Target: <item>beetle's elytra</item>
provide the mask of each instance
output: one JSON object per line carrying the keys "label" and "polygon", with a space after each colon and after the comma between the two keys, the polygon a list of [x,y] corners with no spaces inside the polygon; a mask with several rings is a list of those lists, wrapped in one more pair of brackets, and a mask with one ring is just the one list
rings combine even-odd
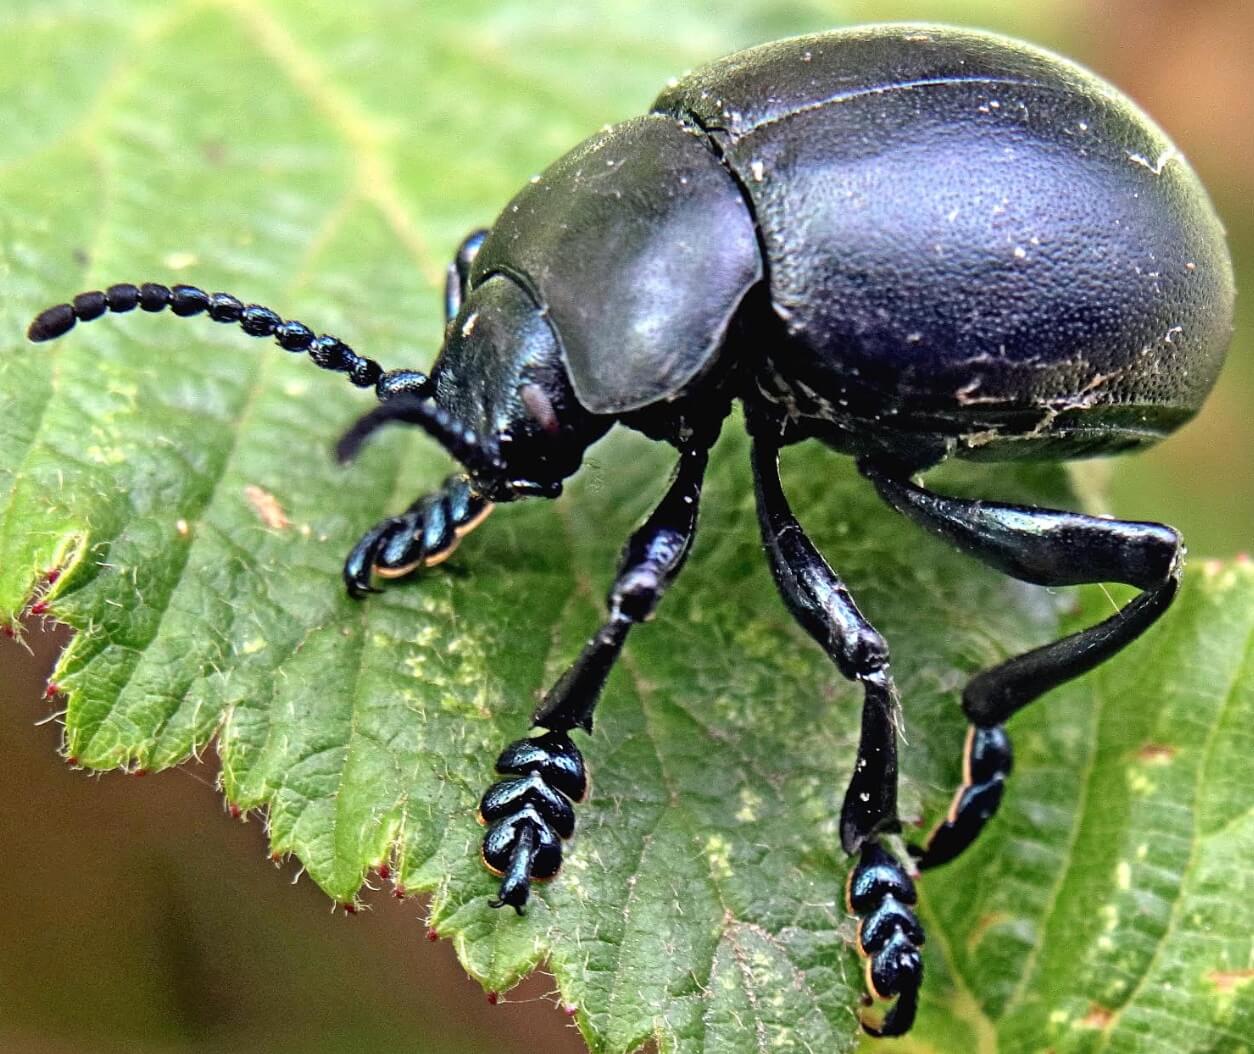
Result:
{"label": "beetle's elytra", "polygon": [[540,735],[511,744],[496,762],[502,777],[483,797],[484,862],[502,878],[497,904],[523,910],[533,881],[556,875],[587,780],[571,731],[590,728],[598,696],[632,626],[650,616],[693,544],[707,455],[735,399],[744,405],[763,543],[784,602],[844,674],[866,690],[859,753],[840,819],[843,850],[857,856],[846,892],[873,996],[895,1001],[871,1033],[901,1035],[914,1021],[923,969],[913,880],[882,838],[898,831],[895,696],[887,646],[792,516],[776,472],[779,447],[811,437],[857,459],[858,467],[890,506],[987,564],[1025,581],[1052,586],[1117,580],[1143,592],[1106,621],[981,672],[962,693],[969,726],[962,787],[924,845],[910,848],[920,870],[944,863],[966,848],[997,809],[1013,764],[1006,719],[1050,689],[1095,667],[1146,630],[1174,599],[1183,548],[1171,527],[941,496],[913,478],[946,457],[1056,459],[1112,453],[1160,440],[1196,413],[1218,374],[1232,328],[1233,280],[1221,226],[1196,175],[1160,130],[1108,84],[1047,52],[993,35],[935,26],[884,25],[789,39],[729,56],[672,84],[646,115],[596,133],[523,188],[490,229],[467,237],[448,272],[444,343],[431,374],[382,368],[340,342],[258,306],[188,286],[118,285],[46,310],[31,324],[30,339],[47,340],[107,311],[162,310],[236,323],[376,391],[381,403],[340,440],[344,460],[380,425],[400,420],[425,428],[467,471],[366,533],[343,571],[351,594],[441,560],[496,502],[557,495],[589,445],[619,422],[677,448],[678,466],[662,502],[628,542],[608,598],[609,616],[533,715]]}

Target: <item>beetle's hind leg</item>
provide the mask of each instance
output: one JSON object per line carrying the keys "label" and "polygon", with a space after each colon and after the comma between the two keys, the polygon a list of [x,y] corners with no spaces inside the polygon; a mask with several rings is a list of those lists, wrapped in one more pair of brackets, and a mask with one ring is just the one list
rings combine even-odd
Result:
{"label": "beetle's hind leg", "polygon": [[437,492],[421,497],[400,515],[383,520],[367,531],[350,552],[344,565],[343,578],[349,594],[357,598],[376,590],[371,584],[372,573],[384,578],[402,577],[422,567],[430,567],[442,562],[453,553],[462,538],[484,520],[494,506],[475,491],[468,476],[457,474],[448,477]]}
{"label": "beetle's hind leg", "polygon": [[841,842],[846,853],[859,855],[846,887],[848,911],[859,917],[857,949],[865,959],[869,992],[881,999],[897,999],[878,1026],[863,1022],[864,1029],[875,1036],[903,1035],[913,1025],[923,973],[921,949],[925,935],[912,907],[916,900],[913,883],[899,860],[881,844],[880,836],[901,830],[897,812],[896,694],[890,671],[887,643],[858,609],[841,580],[814,547],[791,512],[779,480],[777,446],[755,436],[752,455],[756,499],[762,537],[777,586],[789,610],[846,677],[862,685],[864,693],[860,739],[854,771],[846,791],[840,819]]}
{"label": "beetle's hind leg", "polygon": [[1016,578],[1039,585],[1056,586],[1102,582],[1121,582],[1138,587],[1144,592],[1101,623],[1011,659],[974,677],[963,692],[963,709],[971,723],[964,754],[964,777],[947,814],[922,847],[912,848],[922,869],[937,866],[955,858],[973,841],[998,808],[1012,765],[1012,748],[1003,724],[1017,711],[1055,687],[1100,665],[1148,629],[1172,603],[1178,588],[1183,550],[1178,532],[1162,524],[1106,519],[1070,512],[941,496],[914,484],[903,473],[863,460],[858,466],[893,508],[977,559]]}
{"label": "beetle's hind leg", "polygon": [[683,449],[675,473],[664,498],[626,543],[608,599],[609,617],[541,702],[532,723],[544,731],[540,736],[512,742],[496,761],[497,771],[506,778],[489,787],[481,802],[478,816],[488,827],[483,844],[483,862],[503,880],[493,907],[511,906],[521,915],[529,897],[531,882],[555,876],[562,860],[562,841],[574,832],[572,803],[582,799],[587,786],[582,756],[568,734],[577,727],[591,732],[593,710],[632,626],[650,618],[664,593],[683,566],[695,536],[701,488],[709,453],[705,445]]}

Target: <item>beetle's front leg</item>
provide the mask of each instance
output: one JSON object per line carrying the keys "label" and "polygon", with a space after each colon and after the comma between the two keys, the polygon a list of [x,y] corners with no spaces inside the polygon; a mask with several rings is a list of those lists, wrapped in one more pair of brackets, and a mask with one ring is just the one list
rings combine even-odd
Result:
{"label": "beetle's front leg", "polygon": [[880,844],[880,835],[901,829],[897,813],[896,695],[890,671],[887,643],[857,608],[846,587],[810,541],[792,513],[781,487],[778,471],[778,448],[755,436],[752,455],[757,507],[763,540],[777,586],[789,610],[846,677],[863,685],[864,698],[858,755],[841,811],[840,830],[843,850],[860,856],[850,873],[847,895],[848,910],[859,917],[857,949],[866,960],[867,984],[874,997],[897,1000],[878,1026],[863,1022],[864,1029],[874,1036],[904,1035],[913,1024],[923,973],[922,955],[923,930],[911,907],[915,901],[914,887],[901,862]]}
{"label": "beetle's front leg", "polygon": [[371,583],[372,573],[384,578],[399,578],[419,568],[439,564],[453,553],[462,538],[484,520],[494,506],[475,491],[468,476],[459,474],[448,477],[437,492],[421,497],[400,515],[385,519],[366,532],[347,557],[343,571],[343,579],[350,595],[359,598],[375,590]]}
{"label": "beetle's front leg", "polygon": [[509,905],[522,915],[533,880],[551,879],[561,865],[562,841],[574,832],[573,803],[585,796],[586,778],[582,756],[568,735],[576,726],[590,732],[594,707],[632,626],[651,617],[660,599],[683,566],[695,536],[702,482],[709,455],[706,447],[684,449],[665,497],[626,544],[608,597],[609,617],[546,696],[534,716],[532,724],[546,731],[538,737],[519,740],[509,745],[496,761],[497,772],[507,777],[490,787],[480,803],[479,817],[488,827],[482,848],[486,867],[502,878],[498,897],[490,903],[495,907]]}

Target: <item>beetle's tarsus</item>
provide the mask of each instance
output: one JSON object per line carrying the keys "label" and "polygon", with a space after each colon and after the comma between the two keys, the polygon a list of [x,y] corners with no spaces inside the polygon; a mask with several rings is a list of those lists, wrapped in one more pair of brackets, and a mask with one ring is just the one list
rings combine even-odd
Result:
{"label": "beetle's tarsus", "polygon": [[873,1038],[889,1038],[905,1035],[912,1028],[917,1013],[919,1001],[919,986],[908,989],[898,996],[896,1002],[878,1025],[871,1024],[864,1018],[860,1020],[861,1028]]}
{"label": "beetle's tarsus", "polygon": [[913,909],[918,897],[913,882],[899,860],[874,840],[867,840],[847,880],[846,899],[848,911],[858,917],[857,950],[866,961],[868,990],[878,999],[897,999],[878,1026],[862,1020],[863,1029],[873,1036],[892,1036],[904,1034],[912,1025],[918,1005],[918,994],[923,978],[922,946],[925,939],[924,931]]}
{"label": "beetle's tarsus", "polygon": [[575,825],[573,803],[582,800],[588,787],[583,757],[565,731],[549,731],[537,737],[518,740],[506,747],[496,761],[496,772],[507,777],[490,786],[481,799],[478,816],[489,827],[484,837],[482,853],[487,868],[502,878],[497,898],[488,902],[493,908],[510,905],[522,916],[533,880],[546,880],[557,874],[562,862],[562,842],[573,834]]}
{"label": "beetle's tarsus", "polygon": [[356,599],[380,591],[371,584],[372,573],[387,578],[400,578],[422,567],[430,567],[442,562],[456,549],[462,538],[481,523],[494,507],[476,491],[470,478],[462,473],[446,477],[440,491],[420,497],[403,514],[385,519],[367,531],[349,553],[342,574],[348,593]]}
{"label": "beetle's tarsus", "polygon": [[956,792],[947,815],[938,823],[922,846],[912,845],[910,851],[921,871],[939,866],[955,858],[971,844],[999,807],[1007,780],[1013,770],[1013,752],[1011,742],[1003,726],[999,725],[983,728],[972,725],[969,729],[963,756],[963,782]]}

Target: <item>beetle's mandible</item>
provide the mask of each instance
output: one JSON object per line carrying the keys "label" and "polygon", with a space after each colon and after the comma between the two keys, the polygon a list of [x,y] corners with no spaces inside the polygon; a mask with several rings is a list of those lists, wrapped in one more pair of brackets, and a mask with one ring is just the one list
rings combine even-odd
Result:
{"label": "beetle's mandible", "polygon": [[382,424],[401,421],[426,429],[466,470],[366,534],[348,556],[343,575],[352,595],[442,560],[497,502],[557,496],[589,446],[618,422],[677,448],[678,465],[662,501],[627,543],[608,598],[609,615],[533,715],[539,734],[507,746],[480,806],[486,865],[502,879],[495,905],[524,910],[532,883],[555,876],[588,781],[573,730],[591,731],[594,707],[631,627],[650,617],[692,546],[707,456],[734,401],[745,409],[762,540],[783,601],[845,676],[865,689],[859,753],[839,821],[843,850],[855,858],[846,895],[872,995],[893,1002],[871,1033],[901,1035],[914,1020],[923,970],[913,879],[884,839],[898,831],[895,696],[887,645],[792,516],[777,474],[779,448],[812,437],[849,456],[890,506],[979,560],[1021,580],[1048,586],[1119,581],[1143,592],[1107,620],[979,673],[961,694],[969,724],[961,782],[948,813],[911,853],[919,870],[944,864],[969,845],[997,809],[1013,762],[1006,720],[1052,688],[1095,667],[1145,631],[1170,606],[1179,582],[1182,542],[1169,526],[942,496],[915,479],[942,459],[1059,459],[1115,453],[1159,440],[1195,415],[1218,375],[1232,327],[1233,279],[1222,228],[1193,170],[1159,129],[1107,83],[1050,53],[997,36],[930,25],[885,25],[800,37],[742,51],[688,75],[663,92],[648,114],[594,134],[522,189],[490,228],[465,239],[448,271],[445,340],[431,373],[383,369],[336,339],[225,294],[153,283],[84,293],[37,316],[28,336],[45,341],[108,311],[164,310],[236,324],[376,392],[380,403],[339,441],[344,461]]}

